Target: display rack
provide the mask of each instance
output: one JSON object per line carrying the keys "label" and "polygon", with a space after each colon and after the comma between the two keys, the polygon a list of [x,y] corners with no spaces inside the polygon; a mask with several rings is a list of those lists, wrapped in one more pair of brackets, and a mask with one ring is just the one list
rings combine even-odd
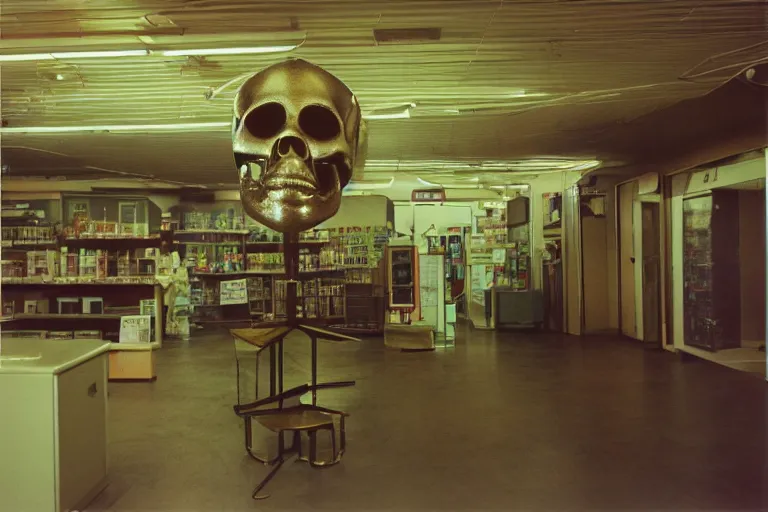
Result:
{"label": "display rack", "polygon": [[387,249],[387,268],[390,323],[399,323],[410,324],[412,320],[420,320],[419,273],[419,265],[418,250],[416,246],[411,244],[397,245],[393,242]]}
{"label": "display rack", "polygon": [[740,288],[737,270],[738,266],[739,230],[733,227],[738,225],[738,191],[723,190],[696,197],[685,198],[683,202],[683,228],[684,262],[683,270],[684,292],[684,343],[688,345],[712,351],[741,347]]}
{"label": "display rack", "polygon": [[[250,226],[248,230],[227,230],[183,229],[174,236],[186,265],[192,269],[190,300],[195,309],[193,321],[199,324],[252,321],[272,321],[284,317],[284,286],[285,267],[282,235],[265,228]],[[299,317],[314,318],[323,317],[338,330],[378,332],[382,329],[384,305],[383,279],[378,276],[388,231],[380,226],[342,229],[316,230],[300,233],[298,243]],[[248,298],[241,304],[220,305],[219,290],[223,281],[245,279]],[[205,225],[207,217],[195,217],[196,226]]]}
{"label": "display rack", "polygon": [[[156,377],[154,351],[163,345],[163,288],[157,281],[159,247],[170,239],[157,234],[150,235],[145,227],[148,210],[141,200],[114,201],[108,198],[91,199],[86,197],[64,198],[51,204],[51,209],[62,208],[62,217],[68,225],[58,231],[34,218],[28,217],[13,218],[3,228],[2,295],[4,319],[2,326],[3,335],[43,337],[62,341],[87,337],[110,341],[109,376],[111,380],[150,380]],[[149,322],[154,336],[129,341],[121,334],[127,317],[140,314],[140,302],[151,299],[156,306]],[[99,205],[102,220],[89,219],[88,212],[94,204]],[[56,211],[42,211],[45,218],[58,216]],[[123,222],[108,219],[108,215],[123,216]]]}

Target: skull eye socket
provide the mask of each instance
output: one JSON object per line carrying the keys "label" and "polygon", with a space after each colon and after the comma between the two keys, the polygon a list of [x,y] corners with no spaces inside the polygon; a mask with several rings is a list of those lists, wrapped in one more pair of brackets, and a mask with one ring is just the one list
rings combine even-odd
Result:
{"label": "skull eye socket", "polygon": [[284,108],[281,104],[272,102],[258,106],[247,114],[244,120],[245,127],[248,132],[255,137],[265,139],[273,137],[279,133],[285,125],[287,116]]}
{"label": "skull eye socket", "polygon": [[321,105],[309,105],[300,111],[298,122],[301,129],[305,134],[314,139],[324,141],[333,139],[339,135],[341,131],[338,119],[330,109]]}

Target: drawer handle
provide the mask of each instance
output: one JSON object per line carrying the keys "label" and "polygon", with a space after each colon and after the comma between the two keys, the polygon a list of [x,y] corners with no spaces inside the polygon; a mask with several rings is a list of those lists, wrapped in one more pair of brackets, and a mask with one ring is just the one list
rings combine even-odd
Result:
{"label": "drawer handle", "polygon": [[97,393],[97,386],[95,382],[91,384],[88,389],[88,396],[91,397],[95,396]]}

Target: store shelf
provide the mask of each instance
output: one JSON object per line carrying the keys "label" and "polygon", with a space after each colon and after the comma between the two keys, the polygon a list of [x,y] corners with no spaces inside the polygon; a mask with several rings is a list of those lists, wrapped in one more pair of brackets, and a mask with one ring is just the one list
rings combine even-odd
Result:
{"label": "store shelf", "polygon": [[[256,241],[250,241],[246,242],[246,246],[277,246],[284,245],[284,242]],[[321,245],[325,245],[331,242],[327,240],[299,240],[299,246],[306,245],[304,246]]]}
{"label": "store shelf", "polygon": [[188,241],[174,240],[174,244],[193,245],[199,245],[221,247],[238,247],[242,246],[242,242],[238,241],[220,242],[196,241]]}
{"label": "store shelf", "polygon": [[91,278],[83,277],[75,281],[63,280],[68,278],[54,278],[54,280],[46,282],[36,278],[21,278],[5,277],[0,281],[3,285],[44,286],[153,286],[157,283],[153,278],[142,281],[119,281],[119,279],[126,279],[117,277],[115,278],[95,281]]}
{"label": "store shelf", "polygon": [[83,241],[116,241],[120,240],[133,241],[156,240],[160,240],[160,235],[156,234],[151,235],[142,236],[128,235],[116,235],[92,236],[68,237],[64,239],[64,243]]}
{"label": "store shelf", "polygon": [[249,230],[230,230],[226,229],[220,230],[206,229],[204,230],[177,230],[173,232],[176,235],[182,235],[205,234],[214,234],[219,235],[223,234],[246,235],[249,233]]}
{"label": "store shelf", "polygon": [[120,320],[125,315],[113,314],[35,314],[21,313],[13,315],[13,320],[35,320],[58,319],[62,319],[77,320],[81,319],[104,320]]}
{"label": "store shelf", "polygon": [[32,247],[47,246],[56,245],[56,240],[2,240],[2,248],[19,247]]}

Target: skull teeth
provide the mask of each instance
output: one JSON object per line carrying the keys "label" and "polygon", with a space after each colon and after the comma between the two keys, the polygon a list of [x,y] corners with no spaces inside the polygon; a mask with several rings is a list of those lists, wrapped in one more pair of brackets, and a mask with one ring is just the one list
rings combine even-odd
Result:
{"label": "skull teeth", "polygon": [[269,185],[274,188],[292,188],[301,190],[314,191],[316,188],[315,184],[306,179],[296,178],[276,177],[271,179]]}

